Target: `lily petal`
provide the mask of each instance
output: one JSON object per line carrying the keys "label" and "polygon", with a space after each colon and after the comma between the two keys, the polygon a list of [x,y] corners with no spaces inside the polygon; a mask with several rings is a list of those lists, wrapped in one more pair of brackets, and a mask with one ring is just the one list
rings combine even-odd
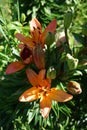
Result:
{"label": "lily petal", "polygon": [[57,23],[56,19],[53,19],[48,25],[45,30],[46,31],[47,30],[49,32],[55,32],[57,24]]}
{"label": "lily petal", "polygon": [[44,79],[45,77],[46,70],[44,69],[40,70],[40,71],[38,75],[38,79]]}
{"label": "lily petal", "polygon": [[33,87],[27,90],[19,97],[19,101],[24,102],[30,102],[38,99],[39,97],[39,89],[37,87]]}
{"label": "lily petal", "polygon": [[33,30],[35,31],[31,31],[32,40],[34,41],[35,45],[39,43],[40,43],[40,33],[38,29]]}
{"label": "lily petal", "polygon": [[56,101],[59,102],[65,102],[70,100],[74,97],[73,96],[69,94],[62,90],[58,90],[55,88],[51,88],[51,93],[50,91],[49,95],[51,99]]}
{"label": "lily petal", "polygon": [[40,37],[42,45],[44,45],[47,32],[51,32],[54,33],[56,29],[57,23],[56,19],[55,19],[51,21],[48,25],[44,31],[41,35]]}
{"label": "lily petal", "polygon": [[25,45],[25,44],[20,43],[19,45],[18,43],[18,48],[21,49],[23,49]]}
{"label": "lily petal", "polygon": [[34,28],[41,30],[42,30],[42,28],[40,22],[35,18],[33,18],[30,23],[30,31],[34,31],[36,29]]}
{"label": "lily petal", "polygon": [[16,38],[25,44],[29,47],[31,48],[35,45],[34,44],[32,40],[32,38],[26,37],[22,34],[18,33],[16,33],[15,36]]}
{"label": "lily petal", "polygon": [[43,79],[45,79],[45,75],[46,71],[47,70],[43,69],[39,71],[38,78],[38,82],[40,86],[45,86],[47,84],[46,80]]}
{"label": "lily petal", "polygon": [[33,18],[30,23],[30,32],[32,37],[35,42],[35,43],[39,43],[40,41],[40,34],[42,33],[42,29],[41,25],[37,19],[35,18]]}
{"label": "lily petal", "polygon": [[51,99],[47,96],[43,96],[40,101],[40,103],[41,113],[44,118],[48,117],[49,114],[51,109],[52,100],[49,100]]}
{"label": "lily petal", "polygon": [[32,85],[33,86],[38,86],[38,75],[31,69],[27,69],[26,71],[27,77],[30,82]]}
{"label": "lily petal", "polygon": [[9,64],[6,70],[6,74],[11,74],[16,72],[24,68],[25,66],[21,61],[17,61],[15,62],[11,62],[13,63]]}

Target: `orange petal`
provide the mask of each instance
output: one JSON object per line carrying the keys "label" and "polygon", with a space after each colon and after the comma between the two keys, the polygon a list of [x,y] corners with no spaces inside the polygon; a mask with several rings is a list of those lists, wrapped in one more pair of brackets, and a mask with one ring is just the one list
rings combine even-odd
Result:
{"label": "orange petal", "polygon": [[17,61],[15,62],[11,62],[13,63],[9,64],[6,70],[6,74],[9,74],[14,73],[24,68],[25,66],[21,61]]}
{"label": "orange petal", "polygon": [[39,22],[36,18],[33,18],[30,23],[30,32],[33,39],[35,43],[40,43],[40,35],[42,32],[41,24]]}
{"label": "orange petal", "polygon": [[44,69],[40,70],[40,71],[38,75],[38,79],[44,79],[45,77],[46,70]]}
{"label": "orange petal", "polygon": [[27,69],[26,71],[27,77],[30,82],[33,86],[38,86],[38,75],[31,69]]}
{"label": "orange petal", "polygon": [[31,38],[27,37],[26,38],[23,34],[17,33],[15,35],[16,38],[25,44],[29,47],[31,48],[35,45],[34,44]]}
{"label": "orange petal", "polygon": [[55,19],[51,21],[48,25],[44,31],[41,35],[40,38],[42,45],[44,45],[47,32],[51,32],[54,33],[56,29],[57,23],[56,19]]}
{"label": "orange petal", "polygon": [[47,70],[43,69],[39,71],[38,78],[38,82],[40,86],[46,86],[47,85],[47,81],[45,79],[45,75],[46,71]]}
{"label": "orange petal", "polygon": [[49,32],[55,32],[57,24],[57,23],[56,19],[55,19],[51,21],[48,25],[45,30],[47,30]]}
{"label": "orange petal", "polygon": [[23,60],[24,63],[29,65],[29,64],[33,62],[33,59],[31,55],[30,57],[25,59],[26,60]]}
{"label": "orange petal", "polygon": [[47,79],[40,80],[40,78],[38,81],[40,86],[44,87],[43,86],[46,88],[50,88],[51,86],[51,80]]}
{"label": "orange petal", "polygon": [[24,102],[30,102],[38,99],[39,97],[39,89],[37,87],[33,87],[27,90],[19,97],[19,101]]}
{"label": "orange petal", "polygon": [[33,40],[35,45],[39,43],[40,43],[40,34],[38,29],[33,30],[35,31],[31,31],[32,40]]}
{"label": "orange petal", "polygon": [[20,48],[20,49],[24,48],[25,44],[20,43],[19,45],[18,43],[18,48]]}
{"label": "orange petal", "polygon": [[26,43],[28,47],[33,48],[35,43],[34,43],[32,38],[28,37],[24,37],[26,38]]}
{"label": "orange petal", "polygon": [[74,97],[73,96],[69,94],[62,90],[58,90],[55,88],[51,88],[51,93],[50,91],[49,95],[51,99],[56,101],[59,102],[65,102],[70,100]]}
{"label": "orange petal", "polygon": [[40,35],[40,40],[43,47],[44,47],[46,35],[48,33],[46,31],[44,32]]}
{"label": "orange petal", "polygon": [[34,31],[34,28],[39,28],[37,29],[42,30],[40,22],[35,18],[33,18],[30,23],[30,30],[33,31]]}
{"label": "orange petal", "polygon": [[41,69],[45,68],[45,53],[41,45],[36,45],[33,50],[33,56],[35,64],[39,69]]}
{"label": "orange petal", "polygon": [[41,97],[40,103],[41,113],[44,118],[48,117],[49,114],[51,109],[52,100],[49,100],[51,99],[47,96],[42,96],[44,97]]}

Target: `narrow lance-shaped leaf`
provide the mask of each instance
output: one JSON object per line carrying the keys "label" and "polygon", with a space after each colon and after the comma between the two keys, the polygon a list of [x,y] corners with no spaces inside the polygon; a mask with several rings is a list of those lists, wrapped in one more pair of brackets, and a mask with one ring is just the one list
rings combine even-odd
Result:
{"label": "narrow lance-shaped leaf", "polygon": [[72,12],[67,12],[64,16],[64,26],[67,30],[68,29],[72,21]]}

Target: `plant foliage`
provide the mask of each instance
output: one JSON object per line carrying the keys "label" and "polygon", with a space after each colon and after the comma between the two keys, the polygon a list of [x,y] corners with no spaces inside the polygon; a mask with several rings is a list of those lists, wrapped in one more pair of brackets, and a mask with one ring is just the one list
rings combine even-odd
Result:
{"label": "plant foliage", "polygon": [[[87,111],[86,107],[87,101],[86,102],[87,89],[87,85],[86,81],[87,77],[87,25],[86,27],[87,21],[87,4],[86,0],[60,0],[62,1],[56,0],[32,0],[34,1],[28,0],[15,0],[17,1],[8,0],[4,1],[0,0],[0,58],[0,129],[3,130],[52,130],[56,129],[63,130],[87,130]],[[28,103],[21,103],[18,101],[19,97],[24,91],[30,87],[30,85],[26,77],[25,70],[22,70],[14,74],[8,75],[5,74],[6,68],[8,64],[14,61],[19,60],[19,51],[18,46],[19,42],[14,36],[15,33],[18,32],[25,34],[27,36],[29,32],[29,21],[35,16],[41,23],[45,27],[52,19],[57,18],[57,24],[56,39],[54,43],[50,47],[51,52],[48,56],[52,55],[49,61],[48,65],[56,67],[58,78],[56,82],[53,81],[53,85],[58,88],[66,90],[67,83],[72,80],[77,81],[81,85],[82,93],[78,95],[74,95],[73,100],[69,102],[65,103],[59,103],[53,102],[52,110],[48,118],[44,119],[42,117],[40,114],[40,109],[37,101],[32,102]],[[61,32],[65,33],[61,38]],[[70,54],[68,57],[65,55]],[[57,47],[53,46],[56,44]],[[65,38],[67,40],[64,40],[64,36]],[[52,52],[55,50],[55,53]],[[58,66],[55,65],[58,64]]]}

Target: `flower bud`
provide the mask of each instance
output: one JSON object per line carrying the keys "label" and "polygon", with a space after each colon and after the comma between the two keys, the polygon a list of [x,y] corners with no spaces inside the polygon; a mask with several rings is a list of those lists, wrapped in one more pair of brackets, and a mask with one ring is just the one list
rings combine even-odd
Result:
{"label": "flower bud", "polygon": [[0,51],[4,50],[4,46],[1,45],[0,47]]}
{"label": "flower bud", "polygon": [[56,77],[56,69],[55,71],[54,67],[51,66],[48,70],[47,73],[47,78],[51,79],[55,79]]}
{"label": "flower bud", "polygon": [[74,58],[73,56],[68,53],[66,56],[66,60],[70,71],[71,70],[76,69],[76,68],[78,64],[78,59]]}
{"label": "flower bud", "polygon": [[24,64],[30,64],[32,61],[32,53],[30,49],[29,49],[27,45],[23,45],[21,49],[20,56]]}
{"label": "flower bud", "polygon": [[64,19],[64,26],[67,30],[68,29],[72,21],[72,12],[67,12],[66,14],[65,12]]}
{"label": "flower bud", "polygon": [[26,16],[23,12],[21,15],[21,22],[24,22],[26,18]]}
{"label": "flower bud", "polygon": [[76,94],[80,94],[82,91],[81,87],[79,83],[75,81],[70,81],[67,85],[67,89],[70,93],[75,95]]}
{"label": "flower bud", "polygon": [[55,40],[55,34],[51,32],[48,32],[46,36],[46,43],[48,46],[52,44]]}
{"label": "flower bud", "polygon": [[33,49],[33,58],[36,65],[39,69],[41,69],[45,68],[45,53],[41,45],[36,45]]}
{"label": "flower bud", "polygon": [[61,45],[61,44],[66,42],[65,32],[63,31],[55,35],[57,36],[56,47],[62,46]]}

